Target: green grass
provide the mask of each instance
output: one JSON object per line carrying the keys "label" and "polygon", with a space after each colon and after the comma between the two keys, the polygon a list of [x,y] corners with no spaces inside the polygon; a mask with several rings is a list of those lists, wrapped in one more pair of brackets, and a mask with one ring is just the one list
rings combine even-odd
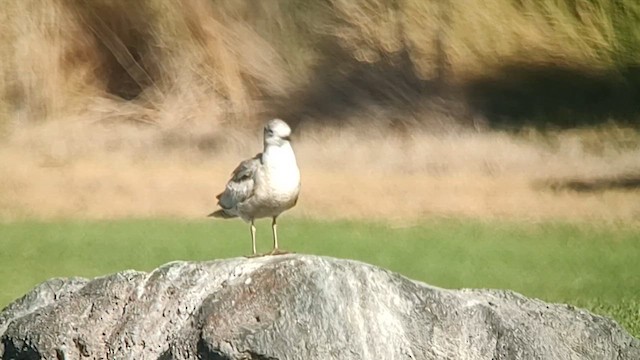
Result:
{"label": "green grass", "polygon": [[[636,336],[640,334],[640,230],[636,227],[581,225],[554,223],[532,224],[451,220],[433,220],[419,226],[395,229],[381,224],[346,222],[323,222],[283,218],[279,226],[282,247],[298,252],[356,259],[381,266],[433,285],[449,288],[469,287],[510,289],[528,296],[554,302],[565,302],[613,317]],[[90,277],[130,268],[146,271],[171,260],[203,260],[244,255],[250,252],[249,230],[246,225],[238,221],[125,220],[101,222],[25,222],[0,224],[0,307],[5,305],[38,283],[50,277],[72,275]],[[268,220],[258,223],[259,250],[268,251],[271,241]]]}

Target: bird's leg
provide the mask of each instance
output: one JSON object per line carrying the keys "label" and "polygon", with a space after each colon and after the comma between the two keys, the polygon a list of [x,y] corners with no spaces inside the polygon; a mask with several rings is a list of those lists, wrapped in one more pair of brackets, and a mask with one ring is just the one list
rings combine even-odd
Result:
{"label": "bird's leg", "polygon": [[256,239],[255,237],[256,233],[256,229],[254,223],[254,219],[251,219],[251,226],[250,224],[252,243],[252,248],[253,256],[255,256],[257,255],[256,244]]}
{"label": "bird's leg", "polygon": [[250,258],[252,258],[264,256],[266,254],[258,254],[256,248],[256,237],[255,239],[256,232],[256,228],[254,223],[254,219],[251,219],[251,223],[250,230],[251,228],[252,246],[252,255],[248,256],[245,257]]}
{"label": "bird's leg", "polygon": [[274,241],[273,250],[272,252],[274,252],[278,251],[278,247],[277,230],[276,218],[274,215],[272,223],[273,241]]}
{"label": "bird's leg", "polygon": [[272,225],[273,239],[274,242],[273,249],[269,254],[272,255],[284,254],[288,253],[288,252],[280,250],[278,247],[277,228],[276,217],[273,217]]}

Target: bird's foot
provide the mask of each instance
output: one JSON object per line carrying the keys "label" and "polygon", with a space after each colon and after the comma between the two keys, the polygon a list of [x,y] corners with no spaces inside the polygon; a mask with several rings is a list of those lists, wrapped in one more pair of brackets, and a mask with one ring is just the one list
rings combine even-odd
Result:
{"label": "bird's foot", "polygon": [[250,255],[246,255],[245,258],[256,258],[265,256],[278,255],[290,254],[295,253],[289,251],[278,249],[277,248],[267,253],[257,253]]}
{"label": "bird's foot", "polygon": [[288,251],[275,248],[270,252],[266,255],[281,255],[293,253]]}

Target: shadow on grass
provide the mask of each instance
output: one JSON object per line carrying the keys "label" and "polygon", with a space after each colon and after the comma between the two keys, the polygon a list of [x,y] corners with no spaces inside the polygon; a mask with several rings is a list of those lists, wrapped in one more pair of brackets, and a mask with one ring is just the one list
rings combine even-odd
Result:
{"label": "shadow on grass", "polygon": [[[457,82],[450,81],[446,66],[432,79],[421,79],[416,73],[408,51],[404,50],[392,55],[380,55],[380,61],[368,63],[355,60],[344,50],[332,44],[324,47],[325,61],[317,66],[309,85],[285,99],[276,100],[275,113],[280,114],[296,125],[301,122],[311,122],[330,125],[338,125],[355,116],[378,125],[387,125],[393,128],[405,128],[413,124],[454,128],[460,126],[517,130],[527,127],[542,129],[562,129],[597,125],[614,121],[631,126],[640,126],[640,67],[630,67],[606,71],[558,64],[506,63],[488,75]],[[437,121],[432,125],[434,115],[440,115]]]}
{"label": "shadow on grass", "polygon": [[639,125],[640,105],[640,67],[631,67],[614,71],[598,71],[552,64],[506,64],[492,77],[474,79],[463,85],[468,104],[475,111],[481,113],[490,120],[492,127],[520,128],[524,126],[566,128],[571,128],[602,124],[613,120],[630,125]]}
{"label": "shadow on grass", "polygon": [[[392,55],[378,54],[381,60],[374,62],[361,62],[354,59],[344,50],[332,43],[322,46],[325,56],[325,61],[316,67],[309,85],[283,99],[276,99],[273,114],[279,114],[292,123],[294,127],[301,123],[310,122],[326,125],[340,125],[349,119],[355,117],[363,120],[370,125],[382,124],[401,131],[410,129],[410,125],[416,125],[430,121],[434,118],[445,116],[450,122],[446,124],[428,124],[433,128],[438,125],[449,128],[459,126],[472,120],[459,91],[447,85],[442,76],[431,79],[422,79],[417,76],[408,51],[404,50]],[[426,112],[432,116],[423,116]]]}
{"label": "shadow on grass", "polygon": [[585,179],[579,179],[557,180],[547,182],[545,186],[555,191],[569,190],[579,192],[599,192],[609,190],[633,190],[640,189],[640,174],[628,174],[626,175],[607,178]]}

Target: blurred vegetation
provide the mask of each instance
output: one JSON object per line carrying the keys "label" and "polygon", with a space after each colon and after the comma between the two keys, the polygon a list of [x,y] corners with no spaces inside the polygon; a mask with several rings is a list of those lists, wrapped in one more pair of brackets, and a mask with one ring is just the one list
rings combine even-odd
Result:
{"label": "blurred vegetation", "polygon": [[489,0],[480,2],[444,0],[296,0],[274,1],[226,0],[142,0],[134,2],[119,0],[6,1],[0,14],[0,119],[11,126],[76,118],[186,128],[200,123],[245,125],[275,114],[295,123],[302,121],[341,123],[352,117],[376,119],[395,126],[414,123],[448,127],[467,126],[519,128],[530,125],[566,128],[614,121],[638,125],[640,79],[640,4],[635,0]]}
{"label": "blurred vegetation", "polygon": [[[546,222],[535,224],[527,224],[498,221],[433,220],[416,227],[391,228],[387,225],[361,222],[328,222],[290,219],[280,222],[281,247],[296,252],[355,259],[383,267],[420,281],[447,288],[495,288],[508,289],[547,301],[567,303],[583,307],[615,319],[635,336],[640,336],[640,324],[638,314],[640,284],[637,280],[637,260],[640,255],[640,233],[637,227],[618,227],[614,225],[581,225]],[[68,276],[99,276],[129,268],[148,271],[166,262],[177,260],[207,260],[245,255],[251,251],[248,225],[239,221],[215,222],[168,220],[122,220],[118,221],[86,222],[74,221],[40,222],[31,221],[0,224],[0,241],[7,250],[0,254],[0,307],[23,294],[36,284],[51,277]],[[259,251],[269,251],[271,244],[270,223],[266,220],[257,222]]]}

